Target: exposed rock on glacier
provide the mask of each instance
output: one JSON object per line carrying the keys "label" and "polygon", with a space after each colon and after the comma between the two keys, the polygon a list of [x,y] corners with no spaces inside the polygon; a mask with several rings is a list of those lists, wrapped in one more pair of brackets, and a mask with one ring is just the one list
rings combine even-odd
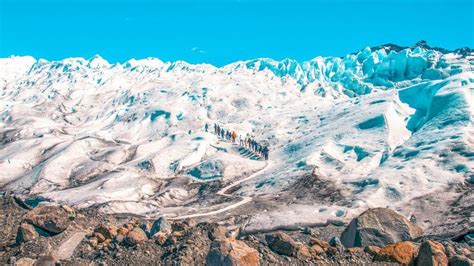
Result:
{"label": "exposed rock on glacier", "polygon": [[366,211],[358,217],[353,219],[341,235],[342,244],[346,247],[364,247],[370,245],[381,246],[411,239],[421,236],[423,230],[418,226],[413,224],[404,217],[392,210],[384,208],[374,208]]}

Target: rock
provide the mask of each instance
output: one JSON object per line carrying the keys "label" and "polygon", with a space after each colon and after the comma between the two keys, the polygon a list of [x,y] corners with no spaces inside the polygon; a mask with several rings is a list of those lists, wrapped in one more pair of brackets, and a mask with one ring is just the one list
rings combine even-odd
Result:
{"label": "rock", "polygon": [[305,259],[310,259],[312,256],[313,258],[312,250],[307,246],[303,244],[299,243],[297,247],[295,257],[297,257],[304,260]]}
{"label": "rock", "polygon": [[329,245],[338,249],[338,250],[341,254],[344,250],[344,247],[341,242],[339,238],[337,237],[332,237],[329,242]]}
{"label": "rock", "polygon": [[321,246],[317,245],[313,245],[312,247],[311,245],[312,252],[316,255],[321,255],[325,253],[325,251]]}
{"label": "rock", "polygon": [[214,227],[208,232],[209,238],[209,239],[213,240],[220,239],[225,239],[226,237],[226,231],[224,227],[220,225],[218,225]]}
{"label": "rock", "polygon": [[152,224],[149,222],[145,222],[140,225],[140,228],[146,233],[149,238],[151,238],[152,237],[150,233],[151,233]]}
{"label": "rock", "polygon": [[184,231],[175,231],[171,234],[174,236],[178,238],[182,237],[184,235]]}
{"label": "rock", "polygon": [[379,253],[374,257],[374,261],[383,262],[393,262],[405,265],[408,265],[414,262],[414,260],[416,257],[419,249],[417,245],[408,241],[404,241],[393,244],[388,245],[380,249]]}
{"label": "rock", "polygon": [[155,236],[155,242],[160,245],[164,244],[166,242],[167,238],[167,234],[166,234],[162,232],[158,232]]}
{"label": "rock", "polygon": [[327,250],[326,253],[332,256],[336,256],[340,255],[339,249],[335,247],[330,246]]}
{"label": "rock", "polygon": [[473,233],[469,233],[464,236],[464,240],[469,246],[474,247],[474,231]]}
{"label": "rock", "polygon": [[94,237],[89,239],[87,240],[89,241],[87,241],[90,246],[94,248],[96,248],[98,244],[98,239]]}
{"label": "rock", "polygon": [[417,265],[435,266],[442,265],[448,265],[448,258],[445,253],[445,249],[443,245],[439,243],[434,241],[429,240],[425,242],[420,246],[419,253],[417,259]]}
{"label": "rock", "polygon": [[17,266],[33,266],[35,264],[35,260],[30,258],[21,258],[17,260],[14,265]]}
{"label": "rock", "polygon": [[128,232],[132,229],[128,229],[127,227],[121,227],[117,229],[117,234],[119,234],[124,236],[128,234]]}
{"label": "rock", "polygon": [[122,243],[124,241],[125,237],[124,235],[120,234],[118,234],[115,238],[115,242],[118,243]]}
{"label": "rock", "polygon": [[172,232],[172,228],[171,226],[166,219],[167,218],[161,217],[154,222],[150,230],[150,235],[151,237],[155,236],[158,232],[162,232],[163,233],[168,234]]}
{"label": "rock", "polygon": [[444,242],[445,252],[448,257],[453,257],[451,256],[457,255],[457,253],[453,246],[450,242]]}
{"label": "rock", "polygon": [[459,255],[456,255],[452,257],[448,260],[449,266],[470,266],[474,265],[473,261],[463,256]]}
{"label": "rock", "polygon": [[133,246],[137,245],[142,243],[148,239],[144,231],[138,227],[135,228],[127,234],[127,236],[125,239],[125,241],[128,245]]}
{"label": "rock", "polygon": [[27,212],[23,218],[26,222],[30,223],[48,232],[53,234],[57,234],[62,232],[68,228],[70,221],[66,210],[59,206],[39,206]]}
{"label": "rock", "polygon": [[184,231],[188,229],[189,229],[189,227],[186,223],[182,222],[173,222],[175,223],[171,224],[172,231]]}
{"label": "rock", "polygon": [[101,243],[105,241],[107,239],[100,233],[96,232],[92,235],[98,240],[98,243]]}
{"label": "rock", "polygon": [[358,247],[351,247],[353,248],[348,248],[347,251],[349,254],[354,255],[363,254],[364,252],[364,250],[362,248]]}
{"label": "rock", "polygon": [[470,250],[466,248],[461,248],[461,251],[462,255],[463,255],[469,258],[469,256],[471,256],[473,252]]}
{"label": "rock", "polygon": [[376,208],[372,209],[369,209],[363,213],[358,217],[353,219],[341,235],[342,244],[346,247],[362,247],[370,245],[385,246],[394,243],[402,241],[410,240],[419,236],[422,234],[422,229],[418,226],[413,224],[404,217],[392,210],[385,208]]}
{"label": "rock", "polygon": [[265,236],[266,241],[270,249],[275,252],[281,255],[290,256],[296,255],[298,246],[298,243],[288,235],[285,233],[281,232],[278,232],[268,235]]}
{"label": "rock", "polygon": [[69,219],[71,219],[72,220],[76,218],[76,214],[75,210],[71,207],[67,205],[61,205],[61,206],[68,214]]}
{"label": "rock", "polygon": [[51,255],[44,255],[42,256],[38,257],[34,265],[37,266],[55,266],[56,264],[56,258]]}
{"label": "rock", "polygon": [[306,227],[304,228],[303,228],[302,232],[305,234],[309,235],[314,236],[316,235],[316,231],[310,227]]}
{"label": "rock", "polygon": [[372,256],[374,256],[378,254],[381,248],[377,246],[375,246],[369,245],[371,246],[366,246],[364,249],[365,252]]}
{"label": "rock", "polygon": [[323,240],[322,240],[315,238],[311,237],[313,238],[310,238],[310,242],[309,242],[311,246],[312,246],[316,245],[320,247],[325,251],[330,247],[329,243]]}
{"label": "rock", "polygon": [[110,239],[106,239],[103,243],[104,247],[105,246],[111,245],[109,244],[113,241]]}
{"label": "rock", "polygon": [[39,234],[38,233],[35,229],[33,225],[26,223],[22,223],[24,224],[21,224],[18,231],[19,235],[19,240],[20,238],[22,242],[26,242],[31,241],[37,238],[38,238]]}
{"label": "rock", "polygon": [[197,224],[196,220],[192,219],[193,218],[189,218],[187,219],[186,219],[182,222],[186,225],[191,228],[192,228],[197,226]]}
{"label": "rock", "polygon": [[100,234],[106,239],[113,239],[117,234],[118,229],[117,228],[115,225],[106,225],[102,224],[93,231]]}
{"label": "rock", "polygon": [[219,266],[217,265],[236,266],[248,266],[259,265],[259,253],[254,249],[250,247],[243,242],[232,238],[227,238],[225,239],[220,239],[216,240],[211,243],[211,247],[206,259],[206,265]]}

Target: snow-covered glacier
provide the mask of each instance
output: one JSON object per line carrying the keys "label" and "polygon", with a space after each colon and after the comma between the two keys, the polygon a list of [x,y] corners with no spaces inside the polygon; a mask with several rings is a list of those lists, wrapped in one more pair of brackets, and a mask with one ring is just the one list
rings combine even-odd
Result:
{"label": "snow-covered glacier", "polygon": [[[347,220],[369,207],[390,206],[409,216],[416,217],[420,225],[430,230],[469,221],[465,213],[459,212],[472,199],[474,144],[473,128],[474,52],[468,48],[449,51],[421,42],[411,48],[385,44],[342,57],[320,57],[304,62],[287,59],[280,61],[265,58],[236,62],[219,68],[208,64],[193,65],[182,61],[163,62],[156,58],[132,59],[122,64],[111,64],[99,56],[88,59],[72,58],[56,61],[14,56],[0,59],[0,188],[27,197],[39,197],[84,208],[96,207],[107,213],[131,213],[151,217],[165,215],[171,218],[242,214],[249,216],[248,230],[258,230],[265,227]],[[220,125],[270,145],[270,159],[266,161],[249,156],[237,145],[218,139],[214,134],[204,132],[204,123]]]}

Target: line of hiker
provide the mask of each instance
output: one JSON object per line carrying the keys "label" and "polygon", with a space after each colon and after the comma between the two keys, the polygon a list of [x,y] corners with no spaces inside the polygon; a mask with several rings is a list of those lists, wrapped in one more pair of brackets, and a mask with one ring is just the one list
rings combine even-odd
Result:
{"label": "line of hiker", "polygon": [[[244,139],[234,131],[229,131],[222,127],[217,124],[214,124],[214,132],[218,137],[234,142],[232,143],[237,143],[237,140],[239,145],[248,149],[254,153],[265,158],[265,160],[268,160],[269,153],[269,149],[267,145],[263,145],[259,143],[252,138],[248,136]],[[209,126],[206,122],[205,127],[205,131],[209,133]]]}

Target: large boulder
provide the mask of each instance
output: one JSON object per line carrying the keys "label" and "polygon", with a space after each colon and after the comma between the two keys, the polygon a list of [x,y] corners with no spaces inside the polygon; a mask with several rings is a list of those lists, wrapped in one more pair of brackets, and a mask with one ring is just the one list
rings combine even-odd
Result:
{"label": "large boulder", "polygon": [[152,237],[156,235],[156,234],[160,232],[165,234],[169,234],[172,232],[172,228],[169,222],[163,217],[161,217],[155,221],[151,227],[150,232],[150,237]]}
{"label": "large boulder", "polygon": [[388,245],[380,249],[374,258],[374,261],[379,262],[393,262],[405,265],[413,264],[416,257],[418,253],[419,247],[414,243],[408,241],[404,241],[393,244]]}
{"label": "large boulder", "polygon": [[134,229],[129,232],[128,233],[126,238],[125,239],[126,244],[131,245],[129,246],[134,246],[138,244],[140,244],[148,240],[146,233],[140,228],[139,227],[135,227]]}
{"label": "large boulder", "polygon": [[436,266],[443,266],[448,264],[448,258],[445,253],[445,249],[443,245],[439,243],[434,241],[428,240],[422,244],[420,248],[419,253],[417,260],[417,265]]}
{"label": "large boulder", "polygon": [[298,242],[297,242],[287,234],[282,232],[275,232],[277,233],[270,234],[265,236],[266,241],[270,249],[275,252],[281,255],[289,256],[293,256],[297,253],[298,247]]}
{"label": "large boulder", "polygon": [[48,232],[53,234],[57,234],[62,232],[67,229],[70,223],[69,214],[65,209],[59,206],[39,206],[27,212],[23,218],[26,222],[30,223]]}
{"label": "large boulder", "polygon": [[231,266],[252,266],[259,265],[259,255],[258,251],[248,246],[245,242],[241,241],[231,238],[226,238],[224,239],[217,239],[211,243],[211,247],[206,259],[206,265],[218,266],[222,265]]}
{"label": "large boulder", "polygon": [[345,247],[364,247],[370,245],[383,246],[402,241],[410,240],[422,235],[422,229],[418,226],[412,223],[404,217],[392,210],[385,208],[374,208],[366,211],[358,217],[353,219],[341,235],[341,241]]}
{"label": "large boulder", "polygon": [[118,228],[114,225],[110,224],[106,225],[104,224],[100,224],[94,231],[95,233],[99,233],[100,234],[106,239],[113,239],[117,234]]}

